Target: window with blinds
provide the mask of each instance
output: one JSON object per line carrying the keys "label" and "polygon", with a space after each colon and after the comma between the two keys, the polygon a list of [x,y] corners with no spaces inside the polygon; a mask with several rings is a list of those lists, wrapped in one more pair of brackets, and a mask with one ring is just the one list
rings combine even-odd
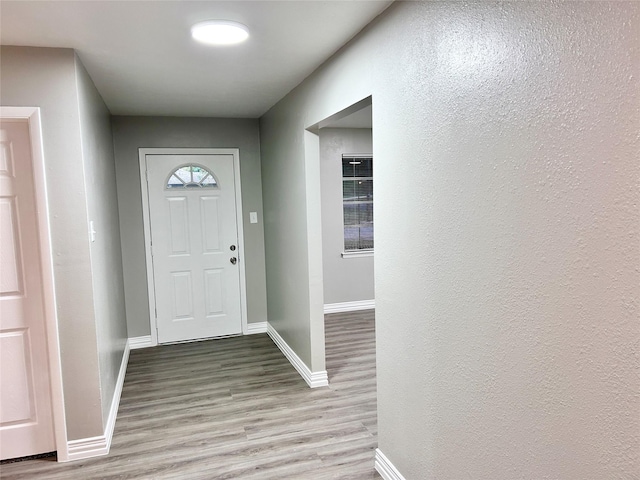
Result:
{"label": "window with blinds", "polygon": [[352,251],[373,249],[373,182],[372,157],[363,155],[342,155],[343,196],[344,247],[346,252]]}

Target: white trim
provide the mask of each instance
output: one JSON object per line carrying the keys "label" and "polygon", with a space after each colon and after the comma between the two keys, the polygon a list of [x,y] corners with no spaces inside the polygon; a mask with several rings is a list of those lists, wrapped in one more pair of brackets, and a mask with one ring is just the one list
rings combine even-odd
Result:
{"label": "white trim", "polygon": [[262,322],[248,323],[247,328],[246,335],[257,334],[267,333],[267,322],[265,321],[266,322]]}
{"label": "white trim", "polygon": [[382,452],[378,447],[375,452],[375,463],[374,461],[375,470],[382,476],[384,480],[406,480],[405,478],[396,468],[391,462]]}
{"label": "white trim", "polygon": [[366,310],[371,309],[375,309],[375,299],[371,300],[366,300],[358,301],[327,304],[324,305],[324,314],[335,313],[339,313],[353,311]]}
{"label": "white trim", "polygon": [[145,335],[147,336],[130,337],[128,341],[131,350],[151,347],[153,346],[152,339],[151,335]]}
{"label": "white trim", "polygon": [[146,149],[139,149],[139,159],[141,190],[142,204],[143,224],[147,277],[148,297],[150,333],[152,346],[157,345],[157,331],[155,313],[155,291],[153,279],[153,259],[151,253],[151,236],[149,208],[147,178],[146,157]]}
{"label": "white trim", "polygon": [[40,111],[40,107],[14,107],[0,106],[0,119],[22,119],[28,121],[29,129],[33,169],[38,230],[38,241],[40,252],[40,261],[43,289],[44,313],[45,328],[47,340],[53,426],[58,461],[65,461],[68,457],[66,423],[59,338],[54,275],[52,246],[49,219],[49,211],[46,181],[46,172]]}
{"label": "white trim", "polygon": [[314,388],[328,386],[328,378],[326,370],[314,372],[313,373],[291,348],[278,333],[269,322],[267,325],[267,333],[276,345],[282,352],[292,365],[298,372],[309,386],[310,388]]}
{"label": "white trim", "polygon": [[107,442],[107,453],[109,451],[113,435],[115,425],[125,378],[130,352],[130,344],[128,339],[125,344],[125,347],[118,376],[116,383],[109,413],[109,415],[105,429],[105,435]]}
{"label": "white trim", "polygon": [[130,351],[130,341],[127,340],[123,354],[122,360],[113,396],[104,434],[99,436],[69,441],[67,445],[68,451],[68,457],[63,461],[73,461],[107,455],[109,453],[121,397]]}
{"label": "white trim", "polygon": [[149,203],[147,179],[146,174],[147,170],[146,155],[232,155],[234,160],[234,178],[236,201],[236,220],[238,239],[238,250],[240,281],[241,313],[241,328],[243,334],[247,334],[247,317],[248,313],[247,306],[246,276],[245,263],[243,217],[240,170],[239,149],[235,148],[139,148],[139,158],[143,221],[149,304],[151,340],[151,346],[158,346],[157,333],[157,324],[155,314],[155,289],[153,279],[153,264],[151,252],[151,233],[149,213]]}
{"label": "white trim", "polygon": [[[243,210],[241,190],[240,164],[239,155],[239,149],[228,149],[233,156],[234,160],[234,176],[236,200],[236,220],[238,248],[238,259],[240,279],[241,315],[241,325],[242,333],[246,334],[248,327],[248,313],[247,300],[246,277],[246,267],[244,241],[244,229]],[[223,152],[226,150],[220,149],[213,150]]]}
{"label": "white trim", "polygon": [[372,249],[364,249],[360,250],[355,250],[345,251],[341,253],[342,258],[352,258],[373,257],[374,255],[374,250]]}
{"label": "white trim", "polygon": [[109,447],[105,435],[101,435],[101,436],[69,441],[67,445],[68,453],[68,458],[64,461],[73,461],[95,457],[107,455],[109,451]]}

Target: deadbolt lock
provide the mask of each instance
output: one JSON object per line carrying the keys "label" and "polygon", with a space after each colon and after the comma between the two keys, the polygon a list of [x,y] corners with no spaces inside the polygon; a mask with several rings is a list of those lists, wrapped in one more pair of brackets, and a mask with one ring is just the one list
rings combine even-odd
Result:
{"label": "deadbolt lock", "polygon": [[236,250],[236,246],[235,245],[231,245],[230,248],[231,251],[235,251]]}

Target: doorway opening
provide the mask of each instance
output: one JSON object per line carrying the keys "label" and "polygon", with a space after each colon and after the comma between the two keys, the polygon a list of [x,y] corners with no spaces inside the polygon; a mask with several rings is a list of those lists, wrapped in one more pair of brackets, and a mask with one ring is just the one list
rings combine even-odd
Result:
{"label": "doorway opening", "polygon": [[373,151],[372,98],[368,97],[319,123],[316,132],[319,138],[319,153],[321,192],[324,313],[333,313],[371,309],[375,307],[374,279],[374,263],[373,184],[375,158]]}
{"label": "doorway opening", "polygon": [[[375,159],[373,149],[372,97],[368,97],[328,117],[309,129],[317,138],[320,179],[320,188],[322,247],[323,309],[325,316],[325,341],[328,346],[339,329],[335,329],[338,318],[341,328],[349,328],[350,323],[354,329],[374,330],[375,289],[374,284],[374,235],[373,212]],[[329,381],[337,372],[332,372],[332,362],[328,348],[326,364]]]}

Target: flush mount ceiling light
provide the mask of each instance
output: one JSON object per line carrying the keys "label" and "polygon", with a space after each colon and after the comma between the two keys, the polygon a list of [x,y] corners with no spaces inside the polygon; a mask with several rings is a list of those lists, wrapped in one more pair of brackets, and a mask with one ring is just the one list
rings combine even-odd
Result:
{"label": "flush mount ceiling light", "polygon": [[220,20],[211,20],[198,23],[192,26],[191,31],[192,37],[196,40],[203,43],[213,45],[230,45],[240,43],[246,40],[249,36],[249,32],[246,26],[236,22]]}

